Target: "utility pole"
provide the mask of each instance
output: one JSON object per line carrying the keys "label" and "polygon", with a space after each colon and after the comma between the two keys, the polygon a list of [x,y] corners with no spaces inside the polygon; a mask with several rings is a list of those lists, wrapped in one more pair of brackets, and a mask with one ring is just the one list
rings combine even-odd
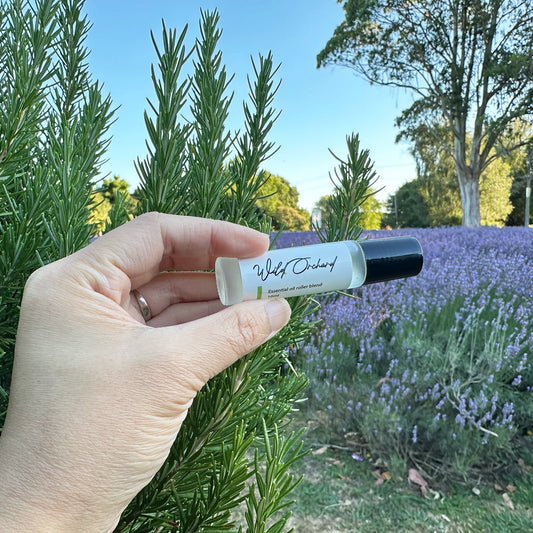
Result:
{"label": "utility pole", "polygon": [[530,210],[531,192],[531,159],[532,158],[528,157],[528,170],[526,178],[526,185],[525,208],[525,219],[524,223],[525,227],[529,227]]}

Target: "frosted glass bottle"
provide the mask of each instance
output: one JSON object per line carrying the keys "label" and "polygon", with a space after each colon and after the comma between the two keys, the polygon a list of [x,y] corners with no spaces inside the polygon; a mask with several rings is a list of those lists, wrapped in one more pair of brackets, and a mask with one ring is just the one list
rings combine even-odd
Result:
{"label": "frosted glass bottle", "polygon": [[217,288],[221,302],[225,305],[231,305],[244,300],[295,296],[355,288],[366,284],[413,276],[421,271],[423,260],[422,250],[418,241],[411,236],[361,241],[343,241],[296,247],[271,250],[258,257],[247,259],[220,257],[216,259],[215,268]]}

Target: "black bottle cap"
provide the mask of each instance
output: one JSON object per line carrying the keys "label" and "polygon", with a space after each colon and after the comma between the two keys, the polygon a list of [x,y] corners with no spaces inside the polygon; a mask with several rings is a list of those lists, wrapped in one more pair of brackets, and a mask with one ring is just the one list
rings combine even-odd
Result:
{"label": "black bottle cap", "polygon": [[367,269],[367,273],[364,285],[391,280],[414,276],[421,272],[423,264],[423,254],[421,246],[417,239],[413,237],[394,237],[390,238],[357,241],[363,251],[365,257]]}

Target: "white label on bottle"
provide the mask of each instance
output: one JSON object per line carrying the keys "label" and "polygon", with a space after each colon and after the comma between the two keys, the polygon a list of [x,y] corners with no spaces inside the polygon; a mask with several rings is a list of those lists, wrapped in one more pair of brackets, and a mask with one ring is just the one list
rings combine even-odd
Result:
{"label": "white label on bottle", "polygon": [[322,244],[272,250],[259,257],[239,261],[243,287],[243,300],[294,296],[339,290],[343,290],[349,287],[352,279],[352,259],[348,246],[342,241]]}

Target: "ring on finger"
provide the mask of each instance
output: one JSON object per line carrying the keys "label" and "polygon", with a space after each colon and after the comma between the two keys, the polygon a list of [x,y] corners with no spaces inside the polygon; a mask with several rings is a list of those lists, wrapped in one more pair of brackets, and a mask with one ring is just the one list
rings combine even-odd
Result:
{"label": "ring on finger", "polygon": [[135,296],[139,306],[139,308],[143,317],[146,322],[150,320],[152,317],[152,313],[150,308],[145,298],[140,294],[138,290],[136,290],[136,289],[132,291]]}

